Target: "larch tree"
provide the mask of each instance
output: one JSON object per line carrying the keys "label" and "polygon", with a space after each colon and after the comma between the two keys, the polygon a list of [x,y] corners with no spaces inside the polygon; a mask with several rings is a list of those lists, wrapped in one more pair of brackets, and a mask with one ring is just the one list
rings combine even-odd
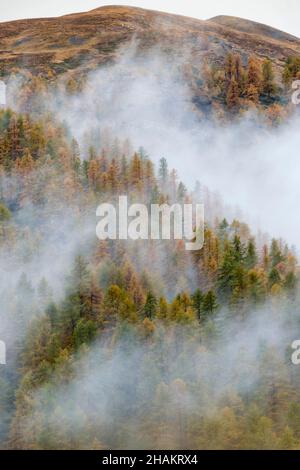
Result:
{"label": "larch tree", "polygon": [[237,84],[235,78],[232,78],[228,88],[226,99],[226,103],[229,110],[232,111],[237,111],[238,108],[240,103],[238,82]]}
{"label": "larch tree", "polygon": [[277,87],[275,81],[275,77],[272,63],[270,59],[266,59],[263,63],[262,68],[262,87],[261,85],[262,92],[269,100],[273,98],[274,98],[275,95],[277,91]]}

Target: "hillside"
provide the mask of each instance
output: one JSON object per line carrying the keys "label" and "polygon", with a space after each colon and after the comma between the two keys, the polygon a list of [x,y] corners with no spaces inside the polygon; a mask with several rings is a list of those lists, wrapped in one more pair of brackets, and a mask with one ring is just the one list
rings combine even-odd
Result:
{"label": "hillside", "polygon": [[249,33],[257,36],[258,35],[268,38],[284,42],[288,42],[296,44],[300,41],[297,37],[263,24],[248,20],[236,17],[221,15],[210,19],[207,21],[213,22],[240,32]]}
{"label": "hillside", "polygon": [[298,259],[300,222],[297,218],[299,118],[289,99],[291,83],[300,77],[300,40],[270,27],[236,18],[220,17],[205,21],[135,8],[111,6],[58,18],[24,20],[0,24],[0,91],[0,450],[97,450],[97,456],[135,449],[170,450],[300,450],[300,401],[299,346],[300,330],[299,263]]}
{"label": "hillside", "polygon": [[143,51],[153,46],[159,46],[171,56],[186,57],[183,53],[185,46],[189,47],[190,54],[184,60],[196,67],[204,58],[213,63],[220,63],[229,51],[240,53],[243,60],[253,53],[259,58],[269,57],[273,62],[276,72],[280,71],[287,56],[300,54],[300,43],[299,39],[266,26],[237,18],[225,17],[218,17],[205,21],[159,12],[130,7],[106,6],[88,12],[55,18],[31,19],[2,23],[0,30],[0,74],[6,77],[15,67],[30,70],[34,73],[44,73],[51,70],[59,74],[72,70],[81,70],[85,72],[95,68],[101,64],[114,60],[118,47],[134,37],[139,40],[140,48]]}
{"label": "hillside", "polygon": [[[250,226],[235,218],[225,219],[226,206],[218,195],[199,183],[192,192],[180,182],[163,157],[156,166],[142,150],[134,152],[125,140],[105,139],[105,131],[101,132],[100,144],[86,161],[66,128],[56,125],[48,114],[38,123],[28,115],[18,115],[9,110],[0,111],[0,272],[0,293],[2,310],[0,336],[7,344],[8,366],[0,369],[0,448],[17,450],[106,449],[203,449],[207,450],[300,449],[300,398],[299,375],[288,357],[292,352],[290,345],[299,335],[299,294],[294,251],[282,241],[251,232]],[[184,240],[99,240],[95,235],[95,204],[115,201],[117,195],[125,195],[146,205],[167,201],[171,204],[203,201],[205,208],[205,243],[202,250],[186,251]],[[202,174],[202,165],[193,165],[194,173]],[[91,150],[93,142],[91,133],[87,145]]]}

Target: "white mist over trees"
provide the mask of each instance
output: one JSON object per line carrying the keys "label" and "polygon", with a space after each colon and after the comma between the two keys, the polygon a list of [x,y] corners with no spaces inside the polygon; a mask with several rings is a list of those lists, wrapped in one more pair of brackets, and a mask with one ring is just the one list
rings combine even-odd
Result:
{"label": "white mist over trees", "polygon": [[2,81],[0,81],[0,107],[5,107],[6,103],[6,86],[4,82]]}
{"label": "white mist over trees", "polygon": [[[298,191],[296,178],[297,116],[276,131],[269,129],[254,111],[231,123],[221,124],[197,113],[180,71],[180,63],[170,64],[159,51],[152,51],[148,58],[137,57],[135,44],[121,52],[117,64],[99,69],[80,82],[69,76],[49,91],[36,77],[31,81],[11,79],[9,96],[13,96],[15,112],[4,109],[0,115],[1,204],[0,209],[1,247],[1,339],[7,338],[9,368],[1,371],[1,438],[3,447],[44,449],[59,448],[250,448],[299,448],[300,433],[299,380],[297,371],[291,363],[291,345],[299,332],[296,254],[285,242],[270,237],[285,235],[288,243],[297,241],[298,220],[290,214]],[[100,202],[114,202],[120,194],[128,194],[133,202],[158,203],[181,201],[204,202],[206,215],[205,247],[194,254],[187,253],[180,242],[99,242],[96,237],[96,208]],[[239,211],[238,206],[251,218],[261,218],[252,231],[244,220],[237,220]],[[258,228],[269,231],[271,236],[256,232]]]}
{"label": "white mist over trees", "polygon": [[[251,110],[235,123],[230,122],[221,126],[194,112],[190,90],[185,83],[181,72],[182,62],[168,62],[165,56],[158,50],[151,51],[145,60],[137,57],[137,45],[133,42],[129,49],[121,50],[119,59],[116,64],[102,68],[88,76],[86,86],[81,92],[62,96],[54,96],[52,102],[56,114],[69,125],[80,144],[83,154],[87,157],[88,149],[85,142],[91,134],[99,145],[98,128],[106,129],[114,136],[125,139],[129,138],[135,148],[142,145],[156,164],[163,155],[168,161],[170,166],[176,168],[181,178],[191,187],[199,180],[213,191],[219,192],[227,203],[241,210],[256,229],[267,231],[278,237],[282,237],[290,243],[297,245],[300,229],[298,217],[290,217],[290,211],[296,214],[299,195],[297,176],[299,172],[298,152],[299,142],[299,117],[297,113],[279,128],[268,128],[263,121],[263,117]],[[186,46],[185,57],[190,52]]]}

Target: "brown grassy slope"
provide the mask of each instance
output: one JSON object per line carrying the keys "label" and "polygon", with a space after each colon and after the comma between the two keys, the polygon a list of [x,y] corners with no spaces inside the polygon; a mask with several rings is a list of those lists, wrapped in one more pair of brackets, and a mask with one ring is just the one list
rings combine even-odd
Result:
{"label": "brown grassy slope", "polygon": [[[232,17],[219,17],[206,21],[137,8],[116,6],[106,6],[86,13],[74,14],[56,18],[19,20],[0,24],[0,70],[3,75],[9,74],[14,67],[29,69],[35,73],[44,72],[50,68],[59,73],[79,69],[90,70],[101,64],[114,59],[118,47],[128,41],[134,36],[140,41],[140,49],[145,50],[157,44],[172,57],[174,55],[184,57],[189,64],[197,67],[204,57],[215,63],[221,63],[228,50],[239,52],[245,60],[251,54],[255,53],[259,58],[270,57],[279,72],[287,56],[300,54],[300,40],[263,25]],[[186,54],[185,46],[189,48],[190,54]]]}
{"label": "brown grassy slope", "polygon": [[294,43],[296,46],[298,41],[299,44],[299,39],[296,37],[287,33],[263,24],[248,20],[236,17],[220,15],[210,19],[208,21],[219,24],[237,31],[263,36],[266,38],[268,37],[271,39],[281,41],[287,43]]}

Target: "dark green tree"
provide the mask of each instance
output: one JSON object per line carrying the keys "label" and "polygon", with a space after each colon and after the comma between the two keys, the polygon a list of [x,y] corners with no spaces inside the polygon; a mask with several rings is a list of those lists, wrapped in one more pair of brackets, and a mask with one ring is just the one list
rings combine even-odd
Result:
{"label": "dark green tree", "polygon": [[257,256],[255,243],[254,239],[250,239],[248,242],[246,250],[245,261],[245,265],[248,270],[251,269],[253,269],[256,265],[258,261],[258,257]]}
{"label": "dark green tree", "polygon": [[217,299],[215,293],[211,290],[207,292],[203,299],[203,309],[204,315],[210,315],[214,313],[218,308],[218,306]]}
{"label": "dark green tree", "polygon": [[200,289],[197,289],[192,296],[192,303],[193,307],[195,310],[196,311],[199,322],[201,321],[202,312],[203,296],[203,295]]}
{"label": "dark green tree", "polygon": [[144,316],[150,319],[154,318],[155,314],[156,314],[157,308],[158,303],[156,298],[150,290],[147,294],[147,296],[145,304],[143,310]]}

